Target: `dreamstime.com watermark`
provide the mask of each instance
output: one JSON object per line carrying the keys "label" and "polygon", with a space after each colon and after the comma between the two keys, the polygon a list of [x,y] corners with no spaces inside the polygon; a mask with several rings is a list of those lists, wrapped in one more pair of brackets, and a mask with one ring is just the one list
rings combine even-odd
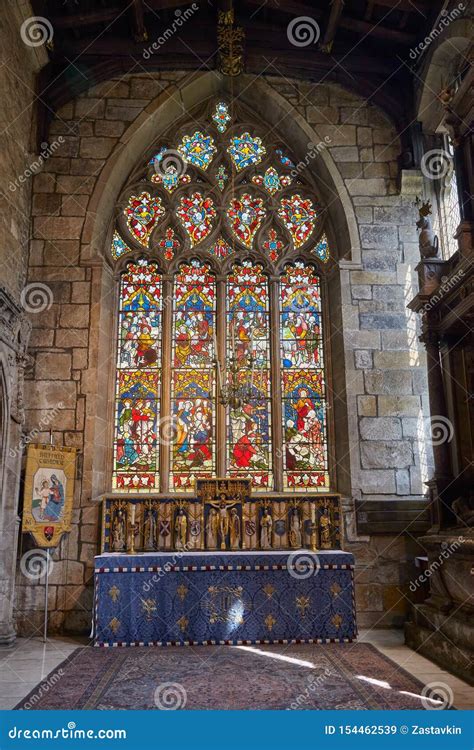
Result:
{"label": "dreamstime.com watermark", "polygon": [[39,702],[44,695],[48,693],[51,688],[54,687],[64,674],[64,669],[59,669],[58,671],[48,676],[48,678],[40,684],[37,691],[30,696],[26,702],[21,705],[24,710],[31,710]]}
{"label": "dreamstime.com watermark", "polygon": [[124,729],[100,729],[96,730],[90,729],[78,729],[75,721],[69,721],[67,726],[59,729],[24,729],[14,726],[8,732],[9,739],[16,740],[27,740],[31,739],[46,740],[68,739],[81,740],[91,739],[104,740],[123,740],[127,739],[127,731]]}
{"label": "dreamstime.com watermark", "polygon": [[463,536],[460,536],[450,544],[442,543],[445,545],[443,551],[439,554],[438,558],[431,563],[415,580],[410,582],[410,591],[415,592],[421,585],[429,580],[439,569],[444,563],[463,543],[465,541]]}
{"label": "dreamstime.com watermark", "polygon": [[286,710],[298,710],[303,705],[308,703],[311,695],[314,691],[318,690],[331,675],[330,669],[326,668],[323,673],[317,676],[312,673],[307,679],[308,687],[301,693],[295,699]]}
{"label": "dreamstime.com watermark", "polygon": [[439,37],[450,24],[453,21],[460,17],[466,8],[465,4],[461,2],[455,8],[450,11],[446,9],[441,12],[442,18],[437,26],[415,47],[410,49],[409,57],[414,60],[426,50],[430,45],[434,41]]}
{"label": "dreamstime.com watermark", "polygon": [[439,302],[443,299],[444,295],[448,292],[462,279],[465,274],[463,269],[461,269],[450,278],[446,277],[441,277],[441,283],[435,293],[431,296],[429,301],[420,309],[420,313],[428,312],[430,310]]}
{"label": "dreamstime.com watermark", "polygon": [[60,135],[53,142],[49,144],[45,142],[41,144],[41,149],[38,158],[33,161],[15,180],[10,182],[8,187],[11,192],[14,192],[21,187],[19,186],[24,184],[33,176],[39,172],[44,164],[64,142],[64,137]]}
{"label": "dreamstime.com watermark", "polygon": [[309,143],[307,153],[304,159],[299,161],[290,173],[293,178],[299,176],[304,169],[306,169],[310,162],[329,146],[332,140],[329,136],[325,136],[323,140],[319,141],[317,144]]}
{"label": "dreamstime.com watermark", "polygon": [[167,573],[171,572],[176,564],[183,556],[184,552],[192,551],[193,548],[187,542],[183,547],[183,549],[175,552],[170,561],[167,561],[160,570],[153,574],[153,576],[147,581],[143,583],[142,587],[143,593],[149,593],[153,585],[159,582]]}
{"label": "dreamstime.com watermark", "polygon": [[58,415],[60,410],[64,408],[63,402],[58,402],[57,406],[50,410],[39,420],[38,425],[28,432],[28,434],[23,436],[16,447],[8,449],[10,458],[16,458],[22,454],[26,446],[37,439],[41,432],[48,428]]}
{"label": "dreamstime.com watermark", "polygon": [[319,573],[321,565],[318,555],[307,550],[303,551],[298,550],[289,554],[286,563],[287,570],[290,576],[296,579],[303,580]]}
{"label": "dreamstime.com watermark", "polygon": [[142,56],[145,60],[150,59],[152,55],[160,49],[193,15],[200,7],[197,3],[193,2],[191,6],[182,11],[178,9],[175,12],[175,18],[169,27],[164,30],[163,34],[158,37],[148,48],[143,51]]}

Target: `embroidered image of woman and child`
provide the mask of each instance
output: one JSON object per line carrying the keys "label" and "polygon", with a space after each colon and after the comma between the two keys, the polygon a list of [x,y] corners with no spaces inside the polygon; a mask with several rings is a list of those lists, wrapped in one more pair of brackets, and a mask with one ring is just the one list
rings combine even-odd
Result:
{"label": "embroidered image of woman and child", "polygon": [[62,518],[64,510],[65,496],[65,489],[66,479],[63,471],[59,470],[49,470],[41,469],[36,474],[34,480],[34,494],[32,508],[32,512],[36,521],[41,522],[45,522],[58,523]]}

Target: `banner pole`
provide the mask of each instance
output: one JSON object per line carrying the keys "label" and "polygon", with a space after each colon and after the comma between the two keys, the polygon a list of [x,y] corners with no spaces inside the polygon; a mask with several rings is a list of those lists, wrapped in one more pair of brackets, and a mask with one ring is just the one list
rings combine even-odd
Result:
{"label": "banner pole", "polygon": [[47,564],[46,569],[45,592],[44,622],[43,642],[46,643],[47,641],[47,636],[48,614],[48,597],[49,575],[49,559],[50,551],[47,547],[46,554],[47,552],[46,559]]}

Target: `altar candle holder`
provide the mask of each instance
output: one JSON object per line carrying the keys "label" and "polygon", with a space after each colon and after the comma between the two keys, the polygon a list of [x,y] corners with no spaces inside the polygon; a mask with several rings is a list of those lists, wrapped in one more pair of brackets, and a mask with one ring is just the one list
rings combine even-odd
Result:
{"label": "altar candle holder", "polygon": [[135,535],[136,525],[135,521],[136,513],[136,508],[135,503],[131,503],[133,504],[129,504],[128,512],[129,528],[127,554],[134,555],[136,551],[135,550]]}
{"label": "altar candle holder", "polygon": [[316,513],[316,509],[314,503],[311,503],[311,516],[310,535],[310,539],[311,551],[316,552],[318,551],[317,544],[317,534]]}

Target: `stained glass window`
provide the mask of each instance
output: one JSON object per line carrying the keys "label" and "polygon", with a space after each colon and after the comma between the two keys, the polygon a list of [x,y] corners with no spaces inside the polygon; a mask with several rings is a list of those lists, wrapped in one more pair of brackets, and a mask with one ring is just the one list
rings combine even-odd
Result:
{"label": "stained glass window", "polygon": [[117,489],[154,490],[159,489],[158,474],[158,460],[157,417],[159,413],[161,312],[161,279],[156,265],[143,259],[134,264],[130,264],[122,275],[120,288],[119,331],[117,369],[113,487]]}
{"label": "stained glass window", "polygon": [[319,280],[311,266],[305,266],[302,262],[287,267],[281,279],[281,347],[284,448],[284,486],[293,489],[307,489],[327,487],[327,453],[325,388],[323,374],[324,369],[322,343],[321,301]]}
{"label": "stained glass window", "polygon": [[[249,262],[234,266],[227,282],[228,311],[227,316],[227,360],[238,368],[238,381],[245,395],[244,402],[236,408],[229,407],[227,412],[228,432],[228,457],[230,474],[234,476],[251,477],[255,487],[269,489],[271,467],[270,360],[269,331],[269,305],[268,282],[261,265]],[[231,378],[231,367],[227,367],[227,375]]]}
{"label": "stained glass window", "polygon": [[224,101],[216,101],[188,130],[175,128],[146,155],[141,176],[135,171],[121,198],[119,214],[110,245],[110,256],[121,269],[113,469],[113,489],[119,491],[192,493],[197,477],[235,476],[251,478],[255,491],[320,492],[329,488],[328,460],[327,399],[323,352],[321,294],[322,280],[332,261],[323,214],[306,173],[293,178],[294,156],[265,136],[261,128],[240,117],[237,104],[231,112]]}
{"label": "stained glass window", "polygon": [[174,490],[192,489],[196,478],[212,475],[215,469],[214,428],[214,365],[215,311],[215,280],[208,265],[195,261],[181,266],[175,280],[174,297],[172,372],[171,378],[172,410],[175,433],[171,456],[171,485]]}

